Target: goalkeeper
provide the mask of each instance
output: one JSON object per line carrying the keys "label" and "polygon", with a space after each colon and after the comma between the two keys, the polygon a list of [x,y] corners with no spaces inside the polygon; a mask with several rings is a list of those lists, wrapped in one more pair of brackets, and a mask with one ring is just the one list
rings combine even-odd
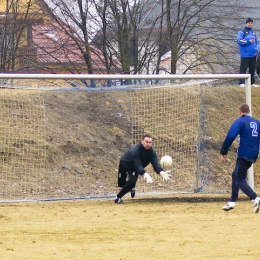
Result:
{"label": "goalkeeper", "polygon": [[[124,153],[120,159],[119,165],[118,176],[118,186],[123,188],[117,195],[114,201],[119,204],[124,204],[122,197],[129,192],[131,192],[131,197],[134,198],[135,194],[135,188],[137,180],[139,175],[143,176],[147,183],[153,183],[154,179],[146,172],[144,168],[150,163],[152,164],[154,171],[162,176],[163,180],[169,180],[171,176],[169,171],[164,171],[162,167],[159,165],[157,155],[155,151],[152,147],[152,138],[149,134],[145,134],[142,139],[142,141],[138,144],[129,149]],[[128,181],[127,179],[128,174]]]}

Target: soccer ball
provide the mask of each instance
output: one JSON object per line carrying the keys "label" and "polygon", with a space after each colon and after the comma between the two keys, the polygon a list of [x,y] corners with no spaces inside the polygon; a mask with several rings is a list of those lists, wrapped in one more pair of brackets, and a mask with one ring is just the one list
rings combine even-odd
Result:
{"label": "soccer ball", "polygon": [[164,168],[168,168],[172,166],[172,160],[171,156],[167,155],[165,155],[161,157],[160,161],[160,165]]}

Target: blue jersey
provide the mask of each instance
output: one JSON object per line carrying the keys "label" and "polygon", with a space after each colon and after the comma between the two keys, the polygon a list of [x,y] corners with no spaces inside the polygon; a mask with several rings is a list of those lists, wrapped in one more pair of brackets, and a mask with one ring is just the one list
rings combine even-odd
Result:
{"label": "blue jersey", "polygon": [[249,161],[254,163],[257,160],[259,152],[259,138],[260,138],[259,134],[260,124],[259,120],[255,119],[248,115],[243,115],[234,121],[229,130],[221,148],[220,152],[223,156],[227,154],[229,148],[237,136],[239,135],[239,144],[237,152],[237,157],[242,158]]}

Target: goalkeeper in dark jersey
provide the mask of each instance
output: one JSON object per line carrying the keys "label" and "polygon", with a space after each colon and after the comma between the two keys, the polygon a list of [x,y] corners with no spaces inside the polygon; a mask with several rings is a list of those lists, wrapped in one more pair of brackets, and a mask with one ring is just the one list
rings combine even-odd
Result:
{"label": "goalkeeper in dark jersey", "polygon": [[226,160],[229,148],[237,136],[239,135],[239,144],[237,152],[237,157],[235,169],[232,175],[232,192],[230,201],[221,209],[228,211],[234,209],[238,195],[240,189],[246,194],[253,203],[254,211],[256,214],[259,210],[259,205],[260,199],[254,191],[248,184],[246,179],[247,171],[251,166],[257,160],[259,152],[259,144],[260,136],[259,132],[260,126],[260,122],[250,116],[250,110],[248,104],[242,104],[239,109],[240,117],[234,121],[229,130],[221,148],[220,153],[222,155],[222,159]]}
{"label": "goalkeeper in dark jersey", "polygon": [[[149,134],[145,134],[142,139],[142,141],[138,144],[129,149],[124,153],[120,159],[118,173],[118,186],[123,188],[117,195],[114,201],[119,204],[124,204],[122,197],[130,191],[132,199],[135,195],[135,186],[139,175],[143,176],[147,183],[153,183],[154,179],[145,171],[145,167],[150,163],[152,164],[154,171],[162,176],[163,180],[169,180],[171,176],[169,173],[171,171],[166,171],[159,165],[157,155],[155,151],[152,147],[152,138]],[[128,174],[128,179],[126,178]]]}

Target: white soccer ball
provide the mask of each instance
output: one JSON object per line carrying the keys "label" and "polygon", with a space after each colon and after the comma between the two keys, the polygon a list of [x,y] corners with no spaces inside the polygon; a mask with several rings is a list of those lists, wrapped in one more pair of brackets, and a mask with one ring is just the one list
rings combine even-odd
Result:
{"label": "white soccer ball", "polygon": [[172,157],[168,155],[165,155],[161,157],[160,161],[160,165],[164,168],[170,168],[172,165]]}

